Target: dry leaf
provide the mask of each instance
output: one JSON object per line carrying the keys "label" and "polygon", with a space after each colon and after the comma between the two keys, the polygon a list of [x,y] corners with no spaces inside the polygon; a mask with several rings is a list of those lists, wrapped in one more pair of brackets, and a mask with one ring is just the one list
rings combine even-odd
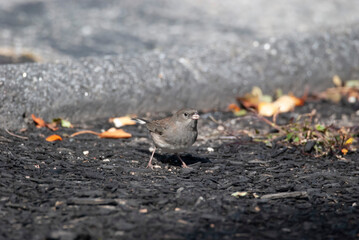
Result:
{"label": "dry leaf", "polygon": [[136,121],[132,120],[130,116],[123,116],[125,117],[121,117],[111,118],[110,117],[109,122],[114,124],[116,128],[119,128],[123,126],[130,125],[135,125],[136,123]]}
{"label": "dry leaf", "polygon": [[121,129],[111,128],[110,129],[106,131],[101,133],[99,136],[102,138],[116,138],[114,139],[121,138],[128,138],[132,137],[132,134],[128,133]]}
{"label": "dry leaf", "polygon": [[90,130],[86,130],[77,132],[71,135],[70,137],[73,137],[82,134],[93,134],[98,136],[101,138],[112,138],[116,139],[121,138],[128,138],[132,137],[132,134],[128,133],[121,129],[111,128],[110,129],[104,132],[100,133],[95,132]]}
{"label": "dry leaf", "polygon": [[288,96],[292,98],[292,100],[295,104],[295,106],[303,106],[305,102],[307,97],[307,93],[306,93],[300,98],[297,97],[292,94],[294,93],[289,93]]}
{"label": "dry leaf", "polygon": [[258,87],[254,86],[256,87],[253,87],[251,93],[248,93],[246,94],[242,97],[237,97],[237,101],[238,101],[246,108],[258,108],[258,105],[262,102],[268,102],[266,103],[272,102],[272,97],[268,95],[263,95],[262,90]]}
{"label": "dry leaf", "polygon": [[39,118],[37,118],[33,113],[31,116],[33,120],[36,124],[36,127],[41,128],[41,127],[45,127],[46,125],[45,121],[43,119]]}
{"label": "dry leaf", "polygon": [[231,104],[229,104],[227,108],[228,110],[233,112],[237,112],[241,110],[239,106],[237,104],[233,103]]}
{"label": "dry leaf", "polygon": [[295,106],[299,106],[304,104],[303,100],[294,96],[287,95],[283,95],[285,96],[282,96],[272,103],[264,102],[260,102],[258,105],[258,112],[260,115],[269,117],[274,115],[274,114],[287,112],[292,111],[294,110]]}
{"label": "dry leaf", "polygon": [[297,98],[292,96],[286,95],[283,96],[276,100],[273,104],[277,107],[279,112],[282,113],[286,112],[293,111],[296,105],[297,99]]}
{"label": "dry leaf", "polygon": [[234,115],[239,117],[242,116],[246,115],[247,113],[248,112],[244,109],[241,109],[237,104],[233,103],[231,104],[229,104],[228,108],[227,106],[227,110],[231,111]]}
{"label": "dry leaf", "polygon": [[354,138],[351,137],[347,140],[346,141],[344,144],[346,145],[349,145],[353,143],[354,139]]}
{"label": "dry leaf", "polygon": [[[247,93],[242,97],[238,97],[237,100],[246,108],[256,108],[260,115],[269,117],[279,113],[290,112],[288,111],[293,111],[296,106],[300,106],[304,105],[308,95],[308,88],[305,89],[303,96],[299,98],[295,96],[291,93],[287,95],[282,95],[281,91],[277,91],[277,95],[280,96],[276,101],[272,102],[272,97],[268,95],[263,95],[262,91],[258,87],[254,87],[251,93]],[[231,104],[228,108],[232,107]]]}
{"label": "dry leaf", "polygon": [[326,90],[318,94],[318,97],[324,99],[329,100],[335,103],[339,103],[343,96],[350,103],[356,103],[359,99],[359,80],[349,80],[345,82],[342,81],[339,76],[335,75],[334,77],[333,75],[333,82],[335,86],[336,87],[326,89]]}
{"label": "dry leaf", "polygon": [[58,135],[54,134],[55,135],[51,135],[46,138],[46,141],[52,142],[55,141],[59,141],[57,140],[62,141],[62,137]]}
{"label": "dry leaf", "polygon": [[73,125],[67,120],[65,120],[61,118],[56,118],[52,120],[54,123],[62,125],[60,126],[62,127],[69,128],[73,128]]}
{"label": "dry leaf", "polygon": [[324,98],[331,101],[335,103],[339,103],[341,99],[341,95],[342,95],[339,90],[338,88],[330,88],[328,89],[324,92],[323,93]]}
{"label": "dry leaf", "polygon": [[237,101],[238,101],[246,108],[257,108],[257,107],[259,103],[259,99],[256,97],[251,96],[247,95],[243,96],[245,97],[237,97]]}
{"label": "dry leaf", "polygon": [[274,115],[275,114],[279,112],[279,107],[273,103],[262,102],[258,104],[258,113],[263,116],[269,117]]}
{"label": "dry leaf", "polygon": [[343,83],[339,76],[338,75],[334,75],[333,78],[333,82],[336,87],[340,87],[344,84]]}
{"label": "dry leaf", "polygon": [[237,100],[238,101],[246,108],[257,108],[262,96],[262,92],[260,88],[255,86],[251,89],[253,90],[249,93],[247,93],[242,97],[238,97]]}
{"label": "dry leaf", "polygon": [[59,130],[58,129],[57,124],[55,123],[46,123],[43,119],[39,118],[38,118],[33,114],[31,115],[33,120],[37,125],[36,126],[37,128],[46,127],[47,127],[53,131]]}
{"label": "dry leaf", "polygon": [[353,88],[357,87],[355,88],[359,88],[359,80],[349,80],[345,82],[345,86],[348,87]]}
{"label": "dry leaf", "polygon": [[251,94],[253,96],[257,96],[255,97],[261,98],[263,94],[261,88],[260,88],[256,86],[255,85],[252,89]]}
{"label": "dry leaf", "polygon": [[46,124],[46,128],[47,127],[53,131],[56,131],[60,128],[57,127],[57,123],[55,122],[50,123]]}

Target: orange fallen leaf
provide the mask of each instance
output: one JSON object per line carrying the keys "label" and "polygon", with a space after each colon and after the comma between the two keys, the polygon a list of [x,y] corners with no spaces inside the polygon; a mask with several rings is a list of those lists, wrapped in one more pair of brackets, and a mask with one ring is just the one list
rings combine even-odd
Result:
{"label": "orange fallen leaf", "polygon": [[89,130],[80,131],[73,134],[70,136],[73,137],[82,134],[93,134],[98,136],[101,138],[112,138],[116,139],[121,138],[128,138],[132,137],[132,134],[128,133],[121,129],[111,128],[105,132],[99,133]]}
{"label": "orange fallen leaf", "polygon": [[133,119],[129,116],[123,116],[125,117],[121,117],[111,118],[110,117],[109,122],[114,124],[116,128],[117,128],[128,125],[135,125],[136,123],[136,121],[132,120]]}
{"label": "orange fallen leaf", "polygon": [[106,131],[101,133],[99,136],[102,138],[116,138],[114,139],[121,138],[128,138],[132,137],[132,134],[128,133],[121,129],[111,128],[110,129]]}
{"label": "orange fallen leaf", "polygon": [[46,127],[52,130],[53,131],[59,130],[58,129],[57,124],[55,123],[46,123],[43,119],[36,117],[33,113],[31,116],[33,120],[36,124],[36,127],[39,128]]}
{"label": "orange fallen leaf", "polygon": [[233,112],[237,112],[241,110],[239,106],[237,104],[233,103],[231,104],[229,104],[227,108],[228,110]]}
{"label": "orange fallen leaf", "polygon": [[45,121],[43,119],[39,118],[37,118],[33,113],[31,116],[34,122],[36,123],[36,127],[38,128],[45,127],[46,125]]}
{"label": "orange fallen leaf", "polygon": [[293,102],[294,102],[295,106],[303,106],[307,97],[307,95],[306,94],[301,97],[303,98],[299,98],[295,96],[291,93],[287,96],[291,97]]}
{"label": "orange fallen leaf", "polygon": [[62,137],[58,135],[54,134],[55,135],[51,135],[46,138],[46,141],[52,142],[55,141],[59,141],[57,140],[62,141]]}

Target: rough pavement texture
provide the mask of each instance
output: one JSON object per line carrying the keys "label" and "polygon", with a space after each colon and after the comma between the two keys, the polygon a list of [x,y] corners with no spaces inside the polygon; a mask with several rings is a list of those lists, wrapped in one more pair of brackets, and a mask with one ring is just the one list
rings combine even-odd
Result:
{"label": "rough pavement texture", "polygon": [[323,89],[329,84],[332,76],[337,73],[344,79],[359,78],[359,35],[357,7],[356,1],[319,1],[313,2],[293,1],[289,3],[283,0],[271,1],[226,1],[219,3],[215,1],[184,1],[180,4],[176,1],[68,1],[18,1],[1,1],[0,42],[5,48],[14,48],[16,53],[27,50],[43,59],[44,64],[7,65],[0,67],[0,126],[14,129],[22,127],[25,118],[34,113],[48,120],[55,117],[65,117],[73,121],[134,112],[173,110],[185,106],[202,109],[221,108],[231,102],[236,95],[247,91],[256,84],[269,91],[279,87],[301,92],[306,83],[313,89]]}

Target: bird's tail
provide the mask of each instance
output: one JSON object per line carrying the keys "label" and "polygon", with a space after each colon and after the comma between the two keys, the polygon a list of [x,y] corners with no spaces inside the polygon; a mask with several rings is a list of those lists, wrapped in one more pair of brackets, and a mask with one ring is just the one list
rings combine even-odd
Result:
{"label": "bird's tail", "polygon": [[140,124],[145,124],[149,123],[149,120],[144,119],[140,118],[132,118],[132,120],[133,120]]}

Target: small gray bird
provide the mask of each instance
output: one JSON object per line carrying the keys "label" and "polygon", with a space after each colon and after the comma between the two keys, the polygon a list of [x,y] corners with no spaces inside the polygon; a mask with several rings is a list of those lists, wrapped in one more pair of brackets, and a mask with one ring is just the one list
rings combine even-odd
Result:
{"label": "small gray bird", "polygon": [[146,126],[150,132],[153,141],[155,146],[150,159],[148,163],[147,167],[153,169],[152,160],[157,147],[163,151],[169,153],[175,153],[179,159],[182,163],[183,169],[188,167],[178,154],[178,153],[183,151],[190,147],[196,141],[198,133],[197,128],[197,122],[199,118],[198,112],[193,109],[181,109],[171,117],[166,118],[158,120],[150,121],[142,119],[135,119],[142,124],[146,124]]}

